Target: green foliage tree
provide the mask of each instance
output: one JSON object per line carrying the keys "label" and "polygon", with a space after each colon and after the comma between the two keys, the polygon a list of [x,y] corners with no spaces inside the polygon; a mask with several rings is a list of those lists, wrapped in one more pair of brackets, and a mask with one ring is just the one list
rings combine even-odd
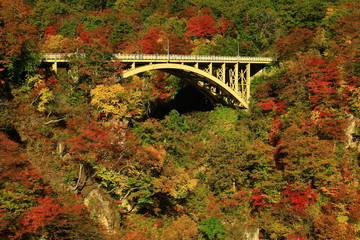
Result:
{"label": "green foliage tree", "polygon": [[204,232],[207,239],[223,239],[224,227],[220,221],[214,216],[212,216],[202,221],[198,224],[200,230],[201,230]]}
{"label": "green foliage tree", "polygon": [[51,25],[56,24],[59,18],[59,17],[67,15],[71,11],[70,6],[60,1],[54,1],[40,0],[42,1],[37,1],[35,5],[32,10],[32,17],[31,22],[38,28],[44,31],[47,26]]}
{"label": "green foliage tree", "polygon": [[281,21],[280,26],[284,27],[287,31],[294,28],[306,28],[313,29],[320,25],[322,20],[325,16],[326,4],[322,1],[313,1],[305,0],[303,1],[291,1],[288,3],[279,4],[278,8],[279,14]]}

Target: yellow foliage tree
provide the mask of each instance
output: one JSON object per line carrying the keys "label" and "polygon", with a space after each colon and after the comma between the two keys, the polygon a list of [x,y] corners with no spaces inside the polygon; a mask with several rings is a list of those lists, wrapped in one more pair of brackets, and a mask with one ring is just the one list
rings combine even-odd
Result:
{"label": "yellow foliage tree", "polygon": [[48,88],[44,88],[40,90],[39,95],[40,95],[39,99],[40,99],[37,109],[41,112],[45,112],[47,109],[46,107],[48,103],[54,99],[54,95],[52,91]]}
{"label": "yellow foliage tree", "polygon": [[52,36],[47,36],[43,49],[44,51],[48,53],[51,52],[61,52],[64,47],[65,46],[63,46],[66,41],[70,41],[67,38],[61,35],[50,35]]}
{"label": "yellow foliage tree", "polygon": [[155,185],[159,192],[164,192],[177,199],[186,198],[190,191],[192,191],[197,185],[198,181],[194,178],[189,175],[184,168],[177,168],[176,170],[171,168],[170,172],[174,171],[174,173],[168,176],[162,176],[156,180],[155,181]]}
{"label": "yellow foliage tree", "polygon": [[141,106],[142,108],[142,95],[141,91],[137,90],[129,90],[118,84],[113,85],[109,86],[101,84],[96,86],[91,92],[92,99],[91,104],[96,107],[108,116],[111,116],[116,119],[121,119],[125,117],[139,117],[142,113]]}

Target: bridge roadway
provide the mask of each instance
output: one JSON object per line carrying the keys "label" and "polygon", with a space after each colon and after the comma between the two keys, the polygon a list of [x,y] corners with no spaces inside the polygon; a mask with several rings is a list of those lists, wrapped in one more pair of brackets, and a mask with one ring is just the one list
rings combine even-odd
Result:
{"label": "bridge roadway", "polygon": [[[227,56],[188,55],[157,55],[135,54],[113,54],[111,61],[122,61],[125,65],[121,77],[126,78],[138,74],[154,70],[160,70],[184,79],[197,88],[204,94],[214,103],[219,103],[246,108],[249,108],[251,79],[256,74],[263,71],[266,66],[275,60],[273,58],[265,57]],[[69,63],[74,56],[82,57],[85,55],[77,54],[48,53],[44,55],[43,62],[52,63],[52,69],[56,72],[59,64]]]}

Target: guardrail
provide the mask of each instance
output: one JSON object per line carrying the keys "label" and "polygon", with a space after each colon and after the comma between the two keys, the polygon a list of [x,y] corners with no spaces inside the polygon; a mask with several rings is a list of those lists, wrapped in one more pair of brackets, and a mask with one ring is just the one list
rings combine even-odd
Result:
{"label": "guardrail", "polygon": [[64,61],[70,59],[72,56],[79,55],[84,57],[86,55],[84,54],[67,53],[46,53],[48,54],[44,54],[44,60],[47,61]]}
{"label": "guardrail", "polygon": [[[273,58],[265,57],[238,56],[227,56],[205,55],[168,55],[146,54],[113,54],[113,59],[129,61],[142,61],[140,60],[147,61],[195,61],[193,62],[201,61],[205,61],[232,62],[271,62],[275,60]],[[44,54],[44,61],[64,61],[70,58],[75,55],[75,53],[51,53],[47,54]],[[82,56],[85,56],[85,54],[76,54]]]}

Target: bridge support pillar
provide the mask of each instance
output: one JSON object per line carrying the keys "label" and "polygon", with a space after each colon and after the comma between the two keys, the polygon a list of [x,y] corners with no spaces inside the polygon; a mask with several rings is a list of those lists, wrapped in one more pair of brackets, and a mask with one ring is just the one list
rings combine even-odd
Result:
{"label": "bridge support pillar", "polygon": [[239,65],[237,62],[235,65],[235,81],[234,85],[235,83],[234,89],[236,93],[239,93],[239,82],[240,78],[239,73]]}
{"label": "bridge support pillar", "polygon": [[57,62],[55,61],[52,65],[51,70],[56,73],[57,73]]}
{"label": "bridge support pillar", "polygon": [[246,66],[246,103],[249,104],[250,98],[250,94],[251,78],[250,67],[251,67],[249,62]]}
{"label": "bridge support pillar", "polygon": [[222,75],[223,73],[222,78],[222,80],[225,84],[226,80],[226,63],[223,63],[222,66]]}

